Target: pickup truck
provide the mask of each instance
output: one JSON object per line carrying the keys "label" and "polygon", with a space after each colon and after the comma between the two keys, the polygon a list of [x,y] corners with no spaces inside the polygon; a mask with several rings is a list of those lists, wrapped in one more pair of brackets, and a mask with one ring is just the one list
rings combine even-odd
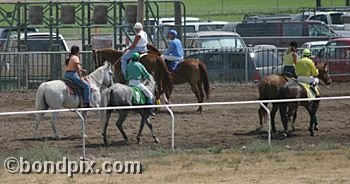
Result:
{"label": "pickup truck", "polygon": [[316,20],[321,21],[328,25],[329,26],[334,30],[342,30],[344,29],[344,25],[342,21],[341,20],[341,16],[347,13],[343,12],[334,12],[312,11],[308,11],[306,12],[300,13],[296,15],[291,19],[293,20],[297,20],[301,21],[306,20]]}

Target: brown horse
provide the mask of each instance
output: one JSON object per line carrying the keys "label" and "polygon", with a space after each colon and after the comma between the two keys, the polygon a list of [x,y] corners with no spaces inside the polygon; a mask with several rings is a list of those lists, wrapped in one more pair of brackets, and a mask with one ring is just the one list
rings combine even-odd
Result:
{"label": "brown horse", "polygon": [[[160,52],[156,48],[152,47],[148,47],[151,52],[157,54],[149,54],[141,58],[140,61],[146,68],[155,78],[158,88],[157,86],[158,93],[156,93],[156,97],[158,100],[162,93],[165,93],[167,103],[170,101],[173,85],[180,84],[188,82],[191,86],[192,91],[196,96],[198,102],[201,103],[204,101],[204,91],[208,100],[209,96],[209,82],[208,75],[206,70],[206,66],[201,62],[197,60],[193,59],[187,59],[179,64],[177,70],[173,73],[169,72],[166,64],[160,56]],[[123,53],[123,52],[110,49],[101,49],[97,50],[93,50],[93,54],[95,59],[95,67],[99,66],[103,61],[107,60],[116,65],[116,71],[118,71],[119,80],[122,81],[123,76],[121,75],[121,71],[119,59]],[[201,105],[198,109],[199,112],[202,112],[202,108]]]}
{"label": "brown horse", "polygon": [[[259,100],[270,100],[279,99],[279,89],[289,81],[287,80],[293,80],[282,74],[272,74],[261,79],[258,87],[259,93]],[[273,132],[276,132],[275,123],[275,116],[278,109],[278,103],[272,103],[272,109],[270,113],[270,118],[272,127],[271,128]],[[267,114],[264,108],[260,107],[258,111],[259,117],[259,121],[260,125],[258,129],[259,131],[263,129],[263,124],[266,123],[266,118]],[[297,114],[295,110],[295,113],[289,116],[293,115],[292,126],[292,130],[295,130],[295,121]],[[269,103],[263,103],[266,107]]]}
{"label": "brown horse", "polygon": [[[314,130],[318,131],[318,124],[316,115],[319,105],[319,100],[315,100],[311,101],[289,102],[279,103],[280,112],[281,118],[285,133],[288,135],[288,114],[291,114],[295,112],[299,105],[304,106],[308,112],[310,116],[310,123],[309,130],[311,136],[314,136]],[[308,98],[307,92],[305,88],[296,82],[288,82],[279,89],[279,98],[282,99],[305,98]],[[329,75],[328,67],[328,63],[316,63],[316,67],[319,71],[318,78],[322,81],[327,85],[331,84],[332,82]]]}
{"label": "brown horse", "polygon": [[[141,58],[140,61],[146,68],[154,77],[156,81],[157,87],[156,93],[156,97],[158,100],[160,96],[164,91],[164,89],[168,89],[171,83],[168,72],[167,71],[167,67],[160,56],[160,52],[152,46],[148,45],[149,54]],[[105,48],[101,49],[92,50],[95,64],[95,68],[100,66],[104,61],[108,61],[114,65],[114,68],[118,77],[118,82],[124,83],[124,78],[122,74],[121,69],[120,59],[123,54],[122,51],[115,50],[111,48]],[[170,90],[165,90],[168,91]]]}

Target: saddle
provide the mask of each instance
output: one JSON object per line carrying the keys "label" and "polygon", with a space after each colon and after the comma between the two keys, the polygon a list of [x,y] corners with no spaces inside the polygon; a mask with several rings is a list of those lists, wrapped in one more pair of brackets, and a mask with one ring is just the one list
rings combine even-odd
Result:
{"label": "saddle", "polygon": [[66,84],[67,88],[67,91],[69,95],[79,96],[80,98],[80,107],[84,106],[83,105],[83,98],[82,100],[83,92],[83,88],[80,87],[75,84],[74,83],[74,82],[68,79],[65,78],[61,80]]}
{"label": "saddle", "polygon": [[169,71],[171,72],[175,72],[177,69],[180,63],[184,61],[182,58],[181,60],[177,60],[173,61],[165,60],[166,63]]}

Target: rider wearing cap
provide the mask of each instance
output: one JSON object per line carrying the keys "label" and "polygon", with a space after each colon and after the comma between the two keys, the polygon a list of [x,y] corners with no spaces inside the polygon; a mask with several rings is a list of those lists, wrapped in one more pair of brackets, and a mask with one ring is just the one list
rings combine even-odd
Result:
{"label": "rider wearing cap", "polygon": [[319,73],[317,68],[316,68],[314,63],[310,58],[311,54],[309,49],[304,49],[302,56],[302,59],[301,59],[297,62],[296,67],[297,80],[300,82],[302,82],[310,84],[313,86],[317,85],[319,83],[319,79],[317,77]]}
{"label": "rider wearing cap", "polygon": [[139,22],[137,22],[133,27],[136,33],[135,38],[132,44],[126,49],[125,50],[123,55],[121,58],[121,68],[124,78],[126,78],[126,72],[127,62],[131,57],[131,55],[135,52],[147,52],[147,47],[148,39],[147,34],[144,30],[143,32],[143,25]]}
{"label": "rider wearing cap", "polygon": [[181,41],[177,38],[177,32],[174,30],[170,30],[168,33],[168,38],[170,39],[167,50],[165,52],[162,56],[163,59],[171,62],[169,65],[170,70],[174,71],[177,65],[183,58],[183,49]]}
{"label": "rider wearing cap", "polygon": [[283,73],[291,75],[292,77],[296,77],[295,69],[295,65],[297,64],[298,57],[297,52],[297,48],[298,46],[296,41],[292,41],[289,45],[290,47],[287,51],[286,55],[284,55],[283,59],[284,63],[283,61],[284,68],[283,66]]}
{"label": "rider wearing cap", "polygon": [[153,101],[153,93],[140,81],[145,78],[149,80],[154,80],[153,77],[139,61],[139,57],[140,57],[139,53],[135,52],[133,52],[131,58],[131,62],[127,65],[126,72],[126,78],[129,82],[129,86],[136,87],[140,88],[143,92],[148,98],[147,104],[151,105],[154,104]]}

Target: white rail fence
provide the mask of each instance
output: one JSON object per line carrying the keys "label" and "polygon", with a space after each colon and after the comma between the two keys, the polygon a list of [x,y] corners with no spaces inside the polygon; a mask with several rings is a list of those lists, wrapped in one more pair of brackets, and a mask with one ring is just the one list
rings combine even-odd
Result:
{"label": "white rail fence", "polygon": [[0,116],[18,115],[33,114],[53,112],[76,112],[81,119],[83,130],[82,138],[83,158],[86,159],[85,134],[85,120],[82,115],[80,111],[85,111],[108,110],[134,109],[149,108],[165,108],[169,111],[171,118],[171,148],[174,152],[175,148],[175,116],[173,112],[169,107],[179,107],[200,106],[198,105],[205,106],[209,106],[232,105],[256,104],[260,104],[267,112],[268,132],[268,143],[271,147],[271,131],[270,110],[262,103],[267,103],[290,102],[296,102],[318,100],[343,100],[350,99],[350,96],[339,96],[335,97],[323,97],[310,99],[310,98],[287,99],[279,100],[258,100],[246,101],[224,102],[216,102],[200,103],[178,104],[156,105],[131,106],[102,107],[98,108],[88,108],[66,109],[45,110],[33,111],[28,111],[6,112],[0,112]]}

